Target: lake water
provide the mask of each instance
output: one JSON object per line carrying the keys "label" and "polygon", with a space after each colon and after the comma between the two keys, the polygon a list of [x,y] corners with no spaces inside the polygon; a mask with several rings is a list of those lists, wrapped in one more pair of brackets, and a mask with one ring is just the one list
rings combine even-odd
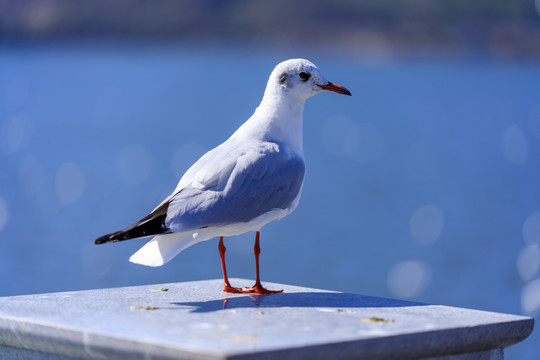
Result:
{"label": "lake water", "polygon": [[[124,227],[146,215],[173,190],[180,176],[197,157],[226,139],[249,116],[260,101],[268,75],[279,61],[292,57],[306,57],[317,64],[327,79],[350,89],[352,98],[326,92],[307,101],[303,120],[307,175],[300,206],[291,216],[266,226],[261,233],[261,271],[263,280],[343,291],[535,316],[540,313],[540,64],[502,63],[480,58],[468,61],[443,59],[367,60],[341,55],[318,54],[314,51],[264,51],[260,49],[203,50],[187,46],[96,47],[4,45],[0,47],[0,273],[0,296],[216,278],[221,277],[216,239],[193,246],[162,268],[149,268],[129,263],[127,258],[146,242],[141,240],[95,247],[94,238]],[[253,233],[226,239],[229,276],[254,278]],[[537,359],[539,338],[537,330],[527,341],[506,351],[508,359]]]}

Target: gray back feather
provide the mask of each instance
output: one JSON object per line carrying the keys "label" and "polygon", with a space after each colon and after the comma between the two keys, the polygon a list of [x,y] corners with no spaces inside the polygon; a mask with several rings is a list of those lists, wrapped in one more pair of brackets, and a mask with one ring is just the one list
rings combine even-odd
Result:
{"label": "gray back feather", "polygon": [[[212,181],[202,184],[196,181],[179,190],[170,200],[166,222],[167,227],[173,232],[188,231],[197,229],[234,223],[247,222],[273,209],[288,209],[299,194],[305,176],[305,167],[303,159],[289,150],[286,146],[274,143],[263,143],[256,145],[240,145],[209,162],[207,166],[212,168],[200,168],[201,174],[218,172],[219,176],[214,176]],[[198,178],[195,173],[194,179]]]}

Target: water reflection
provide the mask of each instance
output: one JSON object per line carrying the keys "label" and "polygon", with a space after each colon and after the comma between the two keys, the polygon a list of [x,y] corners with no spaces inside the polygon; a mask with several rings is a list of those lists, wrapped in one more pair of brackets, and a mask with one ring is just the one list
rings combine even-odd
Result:
{"label": "water reflection", "polygon": [[[264,296],[265,295],[249,294],[248,297],[252,300],[254,309],[255,308],[259,308],[259,307]],[[222,310],[225,310],[229,308],[229,306],[232,308],[241,307],[237,305],[239,304],[233,304],[233,302],[232,298],[224,298],[223,301],[223,305]],[[249,307],[247,306],[240,306],[243,307]],[[270,294],[268,295],[272,295],[274,294]]]}

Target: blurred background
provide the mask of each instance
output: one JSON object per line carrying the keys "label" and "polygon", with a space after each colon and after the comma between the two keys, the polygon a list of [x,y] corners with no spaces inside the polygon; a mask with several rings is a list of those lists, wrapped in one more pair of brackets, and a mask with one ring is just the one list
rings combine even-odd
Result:
{"label": "blurred background", "polygon": [[[368,1],[190,1],[0,0],[0,273],[0,296],[221,278],[216,239],[189,248],[164,267],[150,268],[128,263],[128,257],[145,243],[145,239],[95,247],[94,238],[129,225],[144,216],[172,191],[183,172],[206,151],[221,143],[250,116],[262,97],[268,75],[279,61],[303,56],[317,64],[327,79],[351,89],[353,98],[325,92],[307,101],[303,120],[307,176],[300,205],[291,216],[263,228],[261,264],[263,280],[312,287],[540,317],[540,0]],[[254,278],[253,233],[226,239],[229,276]],[[538,328],[526,341],[507,350],[507,359],[537,359],[540,340]]]}

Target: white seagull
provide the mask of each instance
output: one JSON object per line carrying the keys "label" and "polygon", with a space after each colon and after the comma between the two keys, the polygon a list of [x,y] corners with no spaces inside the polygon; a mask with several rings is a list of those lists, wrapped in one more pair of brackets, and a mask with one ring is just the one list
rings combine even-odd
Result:
{"label": "white seagull", "polygon": [[[125,229],[105,235],[95,240],[95,245],[151,236],[155,236],[129,258],[131,262],[149,266],[161,266],[193,244],[219,236],[219,250],[226,292],[268,294],[283,290],[266,290],[259,280],[259,232],[265,224],[290,214],[298,205],[304,180],[305,170],[303,151],[303,112],[305,101],[312,96],[325,90],[347,95],[352,95],[347,89],[326,80],[314,64],[304,59],[290,59],[278,64],[270,75],[262,101],[250,118],[222,144],[208,152],[190,167],[180,180],[175,190],[147,216]],[[251,288],[237,288],[230,285],[226,270],[223,237],[238,235],[250,231],[256,231],[254,251],[256,264],[256,284]]]}

